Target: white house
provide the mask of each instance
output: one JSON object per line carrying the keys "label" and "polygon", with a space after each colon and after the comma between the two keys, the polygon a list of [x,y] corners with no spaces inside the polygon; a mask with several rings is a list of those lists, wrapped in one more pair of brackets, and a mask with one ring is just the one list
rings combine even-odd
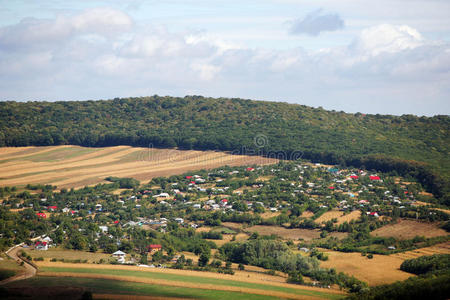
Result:
{"label": "white house", "polygon": [[125,259],[126,253],[123,252],[119,250],[115,252],[111,255],[116,258],[117,258],[118,262],[123,264],[124,262],[125,264]]}

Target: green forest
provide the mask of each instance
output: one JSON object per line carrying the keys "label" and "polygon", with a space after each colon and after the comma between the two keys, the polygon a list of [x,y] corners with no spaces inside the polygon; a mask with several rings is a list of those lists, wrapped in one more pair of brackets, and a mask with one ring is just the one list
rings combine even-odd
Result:
{"label": "green forest", "polygon": [[263,155],[287,159],[306,159],[317,162],[352,166],[383,171],[396,171],[401,175],[413,175],[430,191],[443,202],[448,202],[450,165],[449,153],[450,137],[450,116],[420,117],[409,115],[404,116],[353,114],[285,103],[222,98],[207,98],[200,96],[164,97],[156,96],[94,101],[31,102],[0,102],[0,146],[39,146],[68,144],[95,147],[126,145],[148,147],[230,151],[234,153]]}

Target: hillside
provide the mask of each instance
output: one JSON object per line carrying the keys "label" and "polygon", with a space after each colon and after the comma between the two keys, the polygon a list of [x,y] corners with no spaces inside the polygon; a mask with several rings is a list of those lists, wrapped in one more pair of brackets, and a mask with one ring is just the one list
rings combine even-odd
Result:
{"label": "hillside", "polygon": [[[387,170],[396,169],[399,173],[415,175],[438,197],[442,197],[446,192],[449,171],[450,117],[446,116],[429,117],[351,114],[292,104],[234,99],[217,99],[192,96],[181,98],[152,96],[140,98],[117,99],[104,101],[60,102],[0,102],[0,146],[35,146],[69,144],[85,146],[111,146],[120,145],[164,147],[178,147],[182,149],[209,150],[224,150],[236,153],[276,155],[281,158],[303,158],[326,163],[349,164]],[[446,180],[436,179],[435,171],[439,172]],[[432,166],[432,173],[422,162]]]}

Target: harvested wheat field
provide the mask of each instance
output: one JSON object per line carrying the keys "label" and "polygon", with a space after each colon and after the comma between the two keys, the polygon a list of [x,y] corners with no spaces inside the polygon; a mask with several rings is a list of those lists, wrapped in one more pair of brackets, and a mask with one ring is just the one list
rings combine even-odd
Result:
{"label": "harvested wheat field", "polygon": [[406,252],[393,254],[391,255],[390,256],[399,258],[403,260],[410,259],[414,259],[423,256],[428,256],[436,254],[450,254],[450,242],[444,242],[446,243],[437,244],[433,246],[423,248]]}
{"label": "harvested wheat field", "polygon": [[261,235],[270,235],[274,234],[286,239],[291,239],[295,240],[302,239],[308,241],[319,237],[321,233],[317,230],[303,229],[287,229],[283,227],[279,226],[256,225],[252,227],[247,228],[246,231],[252,232],[256,232]]}
{"label": "harvested wheat field", "polygon": [[55,185],[59,188],[82,187],[103,182],[107,176],[132,177],[142,181],[147,181],[154,177],[172,175],[202,169],[214,168],[226,165],[232,166],[254,164],[269,164],[276,163],[277,159],[264,158],[256,156],[232,155],[224,152],[208,151],[184,151],[172,149],[161,149],[121,146],[101,148],[89,148],[77,146],[52,146],[48,147],[32,147],[0,148],[0,186],[22,186],[28,184],[50,184]]}
{"label": "harvested wheat field", "polygon": [[404,280],[412,276],[413,275],[400,270],[400,265],[405,260],[394,256],[378,255],[374,255],[373,259],[369,259],[365,256],[362,256],[361,253],[347,253],[339,252],[323,249],[322,251],[326,253],[329,257],[329,260],[321,263],[321,266],[327,268],[334,268],[340,272],[344,272],[366,282],[371,286],[391,283]]}
{"label": "harvested wheat field", "polygon": [[314,216],[314,213],[310,211],[304,211],[301,215],[300,217],[305,218],[310,218]]}
{"label": "harvested wheat field", "polygon": [[26,253],[30,255],[33,258],[37,258],[41,257],[45,259],[45,260],[49,260],[53,258],[57,259],[74,260],[80,259],[81,260],[87,260],[92,263],[101,260],[107,261],[111,259],[111,255],[104,253],[95,253],[82,251],[70,250],[65,250],[58,248],[51,248],[47,251],[43,251],[24,249]]}
{"label": "harvested wheat field", "polygon": [[353,220],[358,220],[361,215],[361,211],[357,210],[354,211],[348,214],[344,214],[344,212],[334,210],[326,212],[314,221],[317,223],[324,223],[333,219],[337,219],[337,225],[341,224],[345,222],[349,222]]}
{"label": "harvested wheat field", "polygon": [[260,213],[261,218],[266,219],[273,218],[278,216],[282,213],[280,212],[274,212],[268,211],[266,212],[265,212],[261,214]]}
{"label": "harvested wheat field", "polygon": [[228,222],[224,222],[223,221],[222,226],[233,229],[234,230],[241,230],[243,228],[243,224],[241,223]]}
{"label": "harvested wheat field", "polygon": [[399,220],[397,224],[387,225],[377,229],[371,233],[373,236],[390,237],[394,237],[400,239],[410,239],[416,236],[424,236],[428,238],[440,236],[445,236],[449,234],[446,231],[440,228],[439,229],[439,224],[435,223],[425,222],[421,222],[409,220]]}

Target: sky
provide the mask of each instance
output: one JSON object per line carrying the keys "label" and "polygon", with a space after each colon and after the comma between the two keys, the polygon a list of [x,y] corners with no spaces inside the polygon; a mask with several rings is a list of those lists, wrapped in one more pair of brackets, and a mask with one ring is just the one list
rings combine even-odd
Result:
{"label": "sky", "polygon": [[0,0],[0,101],[38,101],[89,100],[158,95],[166,96],[202,95],[212,97],[234,97],[257,100],[280,101],[354,113],[435,115],[450,114],[450,0],[380,0],[376,1],[352,0],[317,0],[313,1],[293,0],[162,0],[158,1],[122,0],[46,0],[38,1]]}

